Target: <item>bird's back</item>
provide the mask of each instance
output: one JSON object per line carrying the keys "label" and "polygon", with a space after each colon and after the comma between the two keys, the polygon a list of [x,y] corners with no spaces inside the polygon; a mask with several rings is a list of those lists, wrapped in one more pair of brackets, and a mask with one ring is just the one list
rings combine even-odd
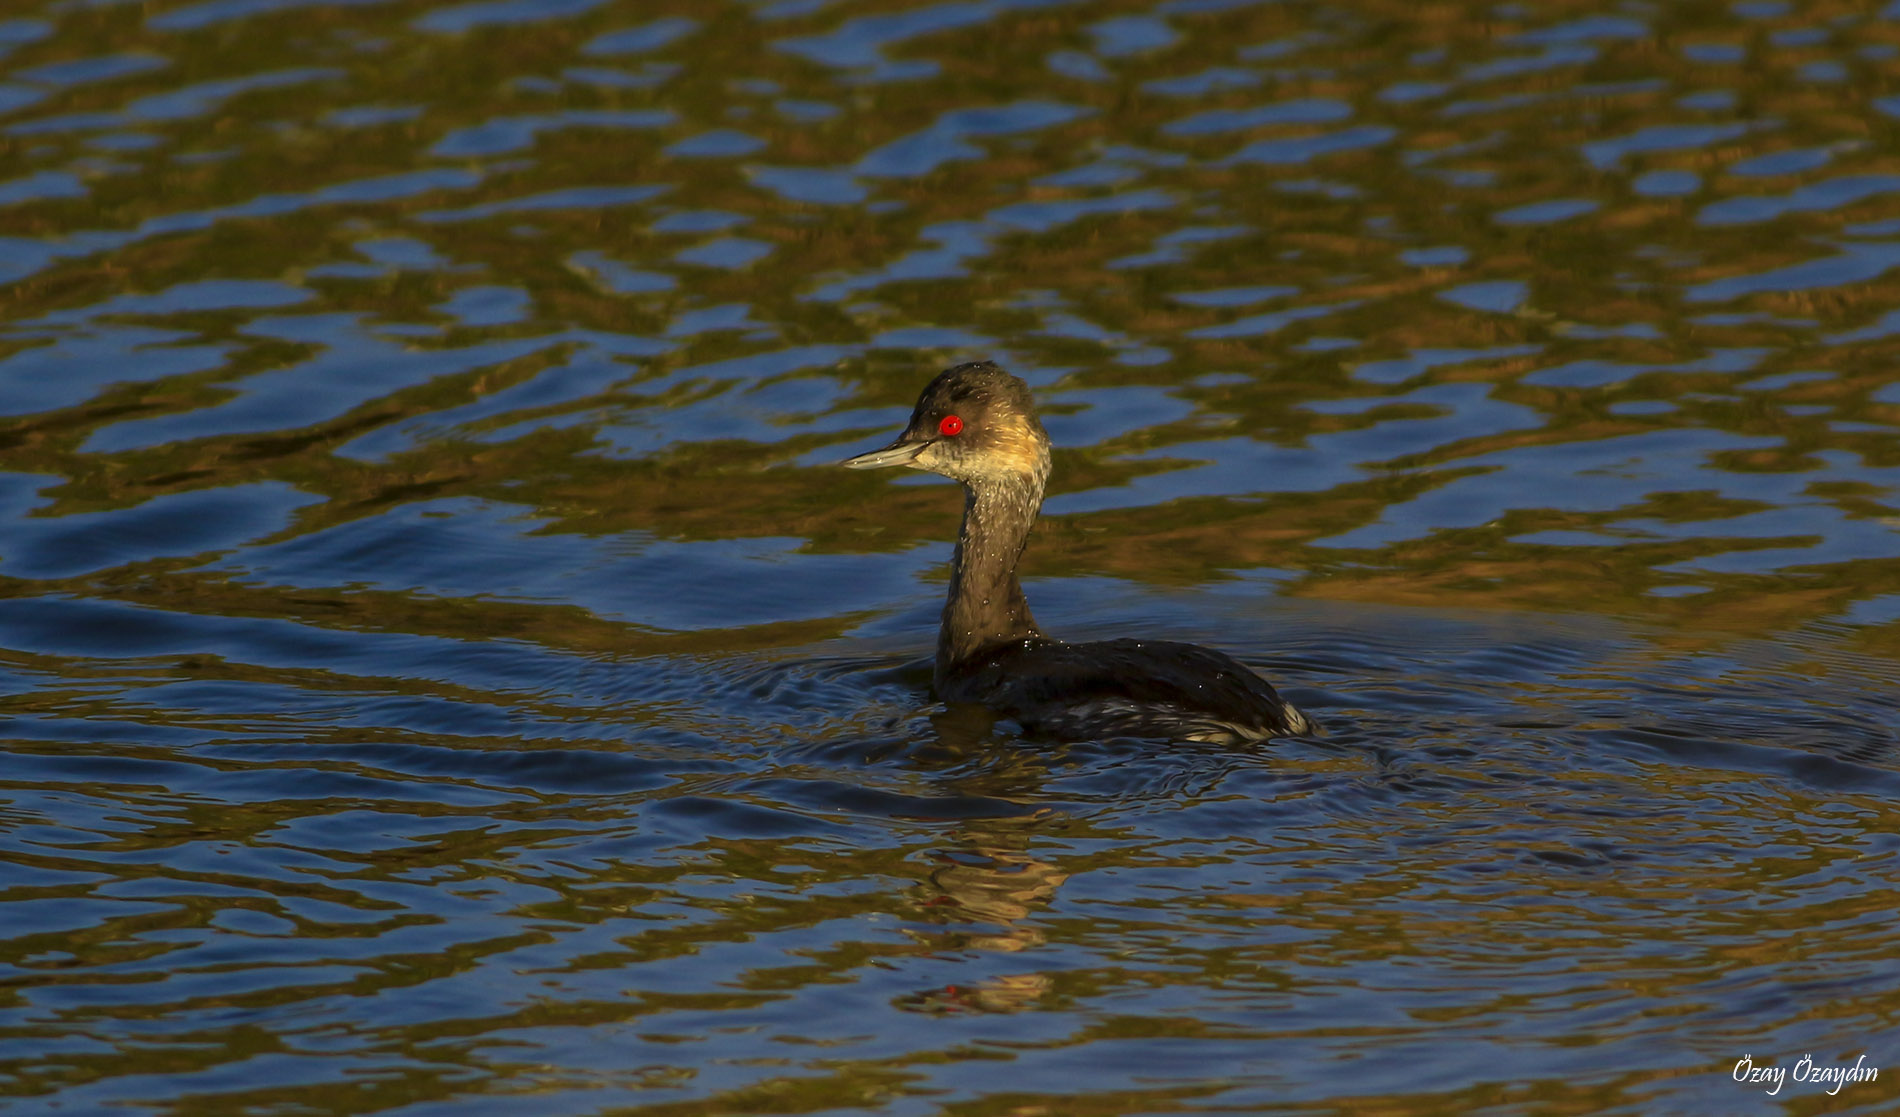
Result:
{"label": "bird's back", "polygon": [[946,700],[980,702],[1017,719],[1029,732],[1058,737],[1151,736],[1226,743],[1316,732],[1317,726],[1249,668],[1221,652],[1185,643],[1125,639],[1079,644],[1031,640],[997,650],[951,672],[941,689]]}

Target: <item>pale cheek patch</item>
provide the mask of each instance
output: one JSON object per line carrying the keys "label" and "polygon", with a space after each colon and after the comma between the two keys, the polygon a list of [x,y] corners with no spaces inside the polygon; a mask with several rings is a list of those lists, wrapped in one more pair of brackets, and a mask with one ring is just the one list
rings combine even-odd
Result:
{"label": "pale cheek patch", "polygon": [[997,464],[997,471],[1016,475],[1027,474],[1044,476],[1048,473],[1049,462],[1046,444],[1026,419],[1013,417],[997,427],[992,437],[992,454]]}

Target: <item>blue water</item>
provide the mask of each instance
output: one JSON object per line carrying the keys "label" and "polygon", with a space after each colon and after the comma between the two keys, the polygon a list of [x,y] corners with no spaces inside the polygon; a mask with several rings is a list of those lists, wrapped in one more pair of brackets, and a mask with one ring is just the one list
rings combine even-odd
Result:
{"label": "blue water", "polygon": [[[142,4],[19,1],[0,17],[0,1100],[7,1113],[739,1113],[1889,1113],[1899,1103],[1900,867],[1900,170],[1893,161],[1900,4],[1462,5],[1215,1],[156,0]],[[938,368],[995,358],[1031,383],[1057,450],[1050,494],[1022,571],[1039,621],[1062,637],[1158,636],[1222,647],[1269,677],[1332,732],[1241,749],[1129,739],[1055,745],[931,698],[929,659],[961,497],[941,479],[835,468],[892,436]],[[1738,1082],[1738,1064],[1796,1070],[1881,1067],[1875,1080]]]}

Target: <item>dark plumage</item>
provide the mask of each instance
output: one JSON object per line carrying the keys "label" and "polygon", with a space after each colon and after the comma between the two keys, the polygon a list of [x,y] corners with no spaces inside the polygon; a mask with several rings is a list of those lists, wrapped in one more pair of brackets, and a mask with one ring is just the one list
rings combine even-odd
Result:
{"label": "dark plumage", "polygon": [[967,497],[939,639],[934,674],[936,690],[944,701],[980,703],[1019,721],[1030,732],[1066,738],[1136,735],[1227,743],[1314,732],[1317,727],[1250,669],[1223,653],[1195,645],[1128,639],[1070,645],[1047,636],[1035,625],[1015,570],[1040,506],[1049,468],[1049,445],[1026,384],[990,362],[980,362],[947,369],[925,388],[903,433],[889,447],[848,459],[850,469],[900,465],[939,473],[962,482]]}

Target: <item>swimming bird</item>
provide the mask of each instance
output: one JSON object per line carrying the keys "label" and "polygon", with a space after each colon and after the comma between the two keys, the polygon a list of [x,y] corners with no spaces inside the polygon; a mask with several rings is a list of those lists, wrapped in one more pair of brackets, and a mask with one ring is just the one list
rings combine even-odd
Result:
{"label": "swimming bird", "polygon": [[903,432],[888,446],[841,462],[853,470],[900,466],[939,473],[963,484],[965,503],[936,650],[933,679],[938,698],[950,703],[978,703],[1015,720],[1033,735],[1078,739],[1125,735],[1230,743],[1317,732],[1317,726],[1249,668],[1222,652],[1186,643],[1132,639],[1067,644],[1042,632],[1031,613],[1016,571],[1050,476],[1050,445],[1027,384],[990,361],[962,364],[943,371],[925,387]]}

